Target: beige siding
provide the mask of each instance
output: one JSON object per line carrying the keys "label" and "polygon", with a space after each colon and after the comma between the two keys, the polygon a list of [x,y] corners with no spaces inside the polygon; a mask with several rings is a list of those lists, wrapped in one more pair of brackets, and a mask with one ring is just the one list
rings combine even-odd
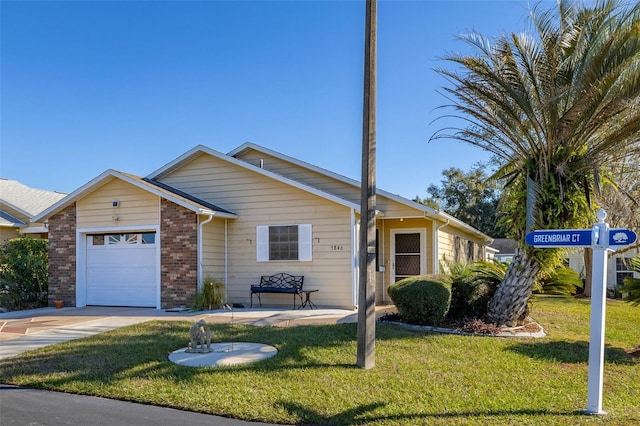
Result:
{"label": "beige siding", "polygon": [[[77,206],[77,224],[79,228],[117,226],[119,227],[160,224],[159,197],[119,179],[114,178],[90,194],[78,201]],[[120,201],[120,207],[112,208],[113,201]],[[117,216],[118,220],[114,221],[113,216]]]}
{"label": "beige siding", "polygon": [[463,262],[472,260],[474,261],[484,259],[484,250],[483,241],[476,239],[472,236],[461,231],[450,227],[444,227],[438,231],[438,263],[446,259],[446,261],[456,261]]}
{"label": "beige siding", "polygon": [[[287,161],[282,159],[265,154],[252,149],[248,149],[238,158],[255,166],[260,166],[262,159],[262,164],[263,168],[315,188],[317,188],[350,201],[359,205],[361,196],[359,186],[346,183],[340,180]],[[408,217],[424,216],[421,211],[378,194],[376,209],[385,213],[386,217]]]}
{"label": "beige siding", "polygon": [[4,227],[0,227],[0,245],[4,245],[7,241],[11,239],[18,238],[20,235],[19,230],[16,228]]}
{"label": "beige siding", "polygon": [[[238,219],[228,221],[228,294],[230,302],[249,304],[250,284],[257,284],[260,276],[283,272],[305,276],[305,288],[321,290],[312,297],[318,305],[347,307],[352,303],[350,209],[346,207],[210,156],[203,154],[182,168],[163,177],[163,182],[238,214]],[[313,224],[313,260],[309,262],[257,262],[256,231],[258,225],[283,225],[288,224]],[[280,305],[288,306],[292,303],[289,295],[265,295],[261,298],[266,306]]]}
{"label": "beige siding", "polygon": [[220,282],[225,282],[225,227],[225,221],[220,219],[215,219],[203,226],[203,230],[202,247],[203,251],[202,256],[202,264],[203,278],[210,278]]}
{"label": "beige siding", "polygon": [[279,158],[270,156],[251,149],[244,152],[238,158],[255,166],[260,167],[262,161],[263,168],[309,186],[314,187],[348,200],[355,203],[359,203],[360,199],[360,192],[359,188],[323,174],[316,172]]}

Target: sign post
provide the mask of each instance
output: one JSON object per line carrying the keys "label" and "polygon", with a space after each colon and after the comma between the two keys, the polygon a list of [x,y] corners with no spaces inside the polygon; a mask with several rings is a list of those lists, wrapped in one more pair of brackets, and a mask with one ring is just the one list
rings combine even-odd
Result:
{"label": "sign post", "polygon": [[591,247],[593,251],[591,308],[588,371],[588,389],[586,414],[606,414],[602,409],[603,371],[604,359],[604,340],[606,297],[607,251],[613,246],[623,246],[633,244],[637,238],[636,233],[627,229],[610,229],[608,224],[604,222],[607,214],[604,210],[600,209],[597,216],[599,221],[589,230],[546,230],[534,231],[526,235],[525,242],[530,245],[539,248]]}

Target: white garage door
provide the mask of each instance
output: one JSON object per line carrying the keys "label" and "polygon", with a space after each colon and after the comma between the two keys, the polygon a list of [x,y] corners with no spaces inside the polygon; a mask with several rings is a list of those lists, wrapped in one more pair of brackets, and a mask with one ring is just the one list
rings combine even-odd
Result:
{"label": "white garage door", "polygon": [[157,298],[158,287],[157,278],[157,252],[156,235],[153,231],[142,233],[104,234],[87,236],[86,270],[87,274],[87,305],[155,307]]}

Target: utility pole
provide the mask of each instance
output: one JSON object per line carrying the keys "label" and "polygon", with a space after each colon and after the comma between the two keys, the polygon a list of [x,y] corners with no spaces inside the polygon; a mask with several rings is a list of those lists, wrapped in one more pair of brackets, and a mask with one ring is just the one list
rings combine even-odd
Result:
{"label": "utility pole", "polygon": [[359,280],[358,309],[357,352],[357,366],[366,369],[375,367],[375,292],[376,224],[375,212],[376,206],[375,168],[376,160],[376,123],[375,119],[376,105],[376,49],[377,27],[377,0],[366,0],[364,80],[362,156],[361,203],[359,246]]}

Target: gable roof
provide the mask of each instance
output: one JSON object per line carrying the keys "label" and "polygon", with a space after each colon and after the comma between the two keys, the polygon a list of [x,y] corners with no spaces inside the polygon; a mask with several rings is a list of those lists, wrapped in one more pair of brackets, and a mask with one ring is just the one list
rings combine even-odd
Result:
{"label": "gable roof", "polygon": [[514,239],[508,238],[496,238],[490,246],[495,249],[498,250],[499,254],[514,254],[519,246],[518,242]]}
{"label": "gable roof", "polygon": [[224,154],[203,145],[198,145],[164,166],[149,174],[145,179],[156,181],[166,175],[179,168],[201,154],[206,154],[259,174],[281,182],[304,191],[332,201],[358,211],[361,207],[357,204],[333,194],[321,190],[291,179],[273,172],[253,165],[229,155]]}
{"label": "gable roof", "polygon": [[[494,239],[462,221],[444,212],[439,211],[425,205],[413,201],[396,194],[385,191],[377,187],[376,193],[399,203],[420,211],[427,217],[452,226],[463,229],[476,235],[489,243]],[[253,150],[264,153],[270,156],[275,157],[312,171],[329,177],[355,187],[360,188],[360,182],[317,166],[250,142],[247,142],[226,154],[235,158],[235,157],[248,150]]]}
{"label": "gable roof", "polygon": [[4,211],[0,210],[0,226],[5,227],[23,227],[27,225],[24,221]]}
{"label": "gable roof", "polygon": [[0,222],[7,224],[11,223],[20,226],[26,225],[22,220],[7,212],[2,211],[3,206],[15,211],[29,218],[32,218],[55,203],[64,198],[66,194],[58,192],[32,188],[17,181],[4,178],[0,178],[0,216]]}
{"label": "gable roof", "polygon": [[108,169],[100,175],[78,189],[60,201],[50,207],[33,219],[42,221],[85,196],[114,178],[120,179],[132,185],[175,203],[198,214],[207,214],[214,215],[218,217],[234,219],[238,217],[235,213],[229,211],[172,188],[159,182],[111,169]]}

